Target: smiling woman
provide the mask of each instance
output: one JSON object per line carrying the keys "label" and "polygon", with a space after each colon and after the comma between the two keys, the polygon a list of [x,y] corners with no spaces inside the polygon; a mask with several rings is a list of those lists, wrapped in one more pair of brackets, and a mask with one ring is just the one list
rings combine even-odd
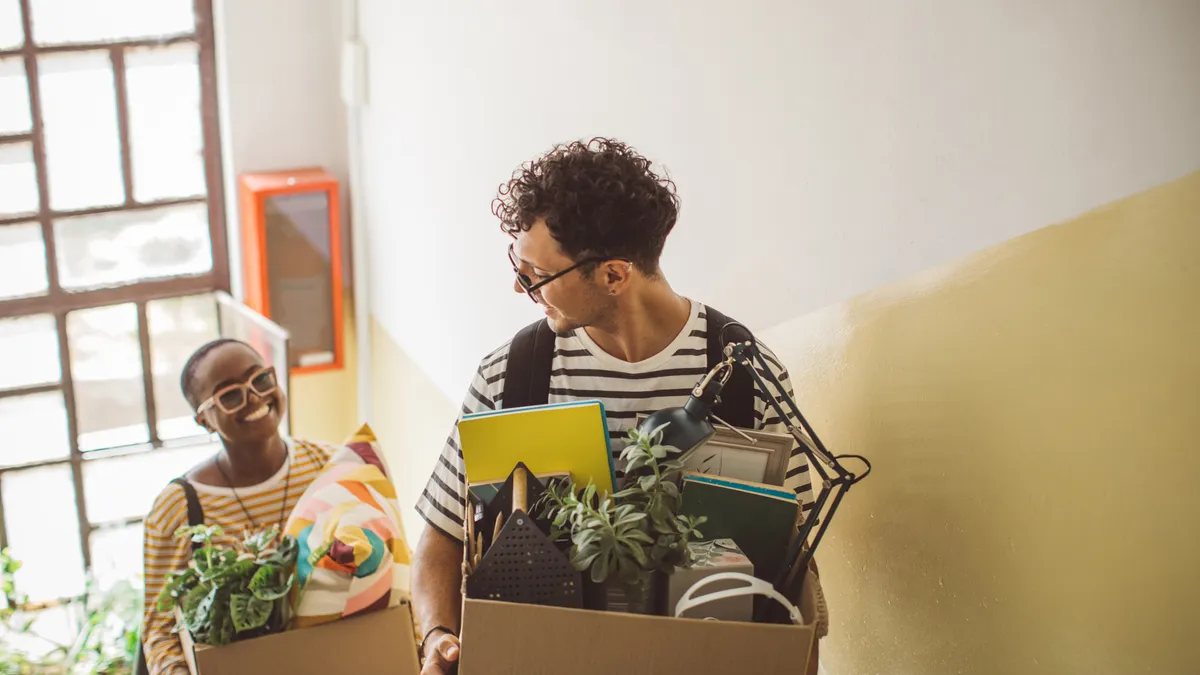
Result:
{"label": "smiling woman", "polygon": [[[279,430],[288,403],[274,371],[250,345],[230,338],[211,341],[197,349],[184,365],[180,384],[185,398],[195,412],[196,423],[220,437],[221,451],[192,468],[182,478],[194,492],[206,524],[219,524],[226,535],[214,539],[214,544],[226,547],[246,534],[276,527],[282,532],[289,513],[336,449],[330,445],[286,438]],[[188,498],[183,484],[172,483],[158,495],[145,523],[145,582],[144,647],[150,674],[187,673],[178,636],[172,632],[173,618],[156,608],[156,600],[169,574],[186,566],[191,557],[189,541],[174,538],[175,530],[188,523]]]}

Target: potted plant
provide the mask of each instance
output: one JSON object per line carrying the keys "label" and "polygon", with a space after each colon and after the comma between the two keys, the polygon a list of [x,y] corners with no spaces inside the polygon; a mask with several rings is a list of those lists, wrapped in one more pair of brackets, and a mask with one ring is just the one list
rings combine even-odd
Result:
{"label": "potted plant", "polygon": [[632,613],[655,613],[654,601],[661,578],[677,566],[690,564],[688,541],[702,537],[697,528],[706,520],[679,513],[681,498],[679,483],[686,457],[676,448],[659,444],[665,425],[644,433],[635,428],[629,431],[630,443],[621,454],[626,473],[625,487],[612,495],[600,499],[592,482],[580,491],[572,480],[563,480],[551,485],[539,503],[541,516],[551,521],[551,540],[570,543],[568,556],[576,570],[588,573],[586,578],[604,588],[604,609],[623,609],[619,597],[623,595]]}
{"label": "potted plant", "polygon": [[273,527],[259,533],[249,533],[240,544],[231,549],[214,546],[212,539],[224,533],[217,525],[182,526],[174,536],[189,539],[202,545],[194,551],[192,563],[183,571],[170,575],[157,601],[160,611],[178,608],[182,617],[182,629],[186,628],[196,643],[218,647],[232,642],[284,631],[287,620],[287,596],[293,587],[298,546],[294,538],[285,536],[274,546],[279,531]]}

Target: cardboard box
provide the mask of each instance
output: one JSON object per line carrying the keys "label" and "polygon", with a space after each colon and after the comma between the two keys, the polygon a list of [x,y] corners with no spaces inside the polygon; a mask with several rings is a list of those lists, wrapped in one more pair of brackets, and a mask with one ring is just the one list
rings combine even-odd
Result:
{"label": "cardboard box", "polygon": [[807,584],[801,608],[804,624],[797,626],[637,615],[469,599],[463,603],[461,675],[483,675],[509,673],[558,675],[693,674],[719,673],[804,674],[815,638],[815,596]]}
{"label": "cardboard box", "polygon": [[419,675],[411,606],[401,605],[395,607],[314,627],[294,630],[233,643],[219,648],[194,644],[186,630],[179,633],[192,675],[259,675],[264,672],[294,675],[329,675],[333,673],[352,675]]}

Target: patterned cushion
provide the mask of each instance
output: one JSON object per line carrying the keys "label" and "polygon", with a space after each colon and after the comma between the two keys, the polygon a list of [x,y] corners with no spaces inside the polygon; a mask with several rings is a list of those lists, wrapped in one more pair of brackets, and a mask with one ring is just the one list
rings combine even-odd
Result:
{"label": "patterned cushion", "polygon": [[322,624],[361,613],[393,606],[410,600],[409,574],[411,555],[404,532],[395,490],[383,461],[378,441],[369,426],[363,425],[333,456],[299,500],[288,521],[285,532],[297,539],[299,548],[292,628],[300,628]]}

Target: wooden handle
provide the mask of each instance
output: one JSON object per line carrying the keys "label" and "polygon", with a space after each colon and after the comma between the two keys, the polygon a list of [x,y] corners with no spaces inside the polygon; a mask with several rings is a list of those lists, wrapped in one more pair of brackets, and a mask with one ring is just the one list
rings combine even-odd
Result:
{"label": "wooden handle", "polygon": [[527,500],[527,473],[525,467],[517,467],[514,472],[513,477],[514,478],[512,495],[513,497],[513,507],[514,511],[519,510],[528,513]]}

